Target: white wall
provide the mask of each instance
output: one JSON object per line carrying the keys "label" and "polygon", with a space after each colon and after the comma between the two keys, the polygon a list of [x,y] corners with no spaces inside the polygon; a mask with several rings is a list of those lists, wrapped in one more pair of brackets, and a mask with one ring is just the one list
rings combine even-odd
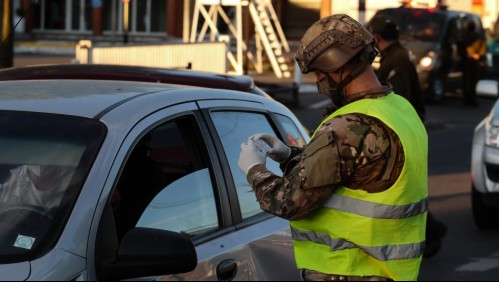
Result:
{"label": "white wall", "polygon": [[372,17],[377,10],[387,8],[400,6],[400,0],[382,0],[384,1],[376,0],[365,0],[366,11],[364,15],[359,14],[359,1],[357,0],[337,1],[331,0],[332,4],[332,13],[342,13],[347,14],[360,22],[364,24],[366,22]]}
{"label": "white wall", "polygon": [[450,10],[467,11],[471,11],[472,9],[472,0],[464,0],[466,1],[460,0],[446,0],[446,4],[448,5]]}
{"label": "white wall", "polygon": [[499,0],[484,0],[485,4],[484,14],[482,18],[483,23],[485,28],[487,28],[492,29],[498,17],[499,11]]}

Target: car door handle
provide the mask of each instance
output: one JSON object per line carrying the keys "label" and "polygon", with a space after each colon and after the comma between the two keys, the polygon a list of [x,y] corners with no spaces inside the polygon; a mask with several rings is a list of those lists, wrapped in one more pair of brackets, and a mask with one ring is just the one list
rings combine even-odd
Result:
{"label": "car door handle", "polygon": [[228,259],[223,261],[219,263],[216,270],[219,281],[229,281],[235,278],[235,277],[237,273],[237,263],[236,261],[232,259]]}

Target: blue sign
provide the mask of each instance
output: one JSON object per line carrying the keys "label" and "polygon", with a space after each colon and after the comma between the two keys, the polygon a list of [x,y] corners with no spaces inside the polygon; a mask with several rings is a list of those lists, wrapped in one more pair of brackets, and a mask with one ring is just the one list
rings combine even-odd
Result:
{"label": "blue sign", "polygon": [[91,7],[98,8],[103,6],[103,0],[92,0],[91,5],[93,6]]}

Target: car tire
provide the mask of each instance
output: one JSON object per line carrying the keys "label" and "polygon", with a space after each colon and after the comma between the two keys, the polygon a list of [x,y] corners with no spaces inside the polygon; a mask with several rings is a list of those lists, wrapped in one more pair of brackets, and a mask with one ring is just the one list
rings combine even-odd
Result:
{"label": "car tire", "polygon": [[474,185],[472,185],[472,196],[471,194],[472,202],[472,206],[473,218],[476,226],[480,229],[499,229],[499,221],[497,220],[497,216],[499,213],[499,208],[490,206],[485,203],[482,198],[482,194],[478,191],[476,189]]}
{"label": "car tire", "polygon": [[445,86],[445,82],[443,78],[439,75],[435,75],[430,79],[428,87],[428,91],[431,101],[436,104],[440,104],[443,102],[445,95],[445,90],[446,92]]}

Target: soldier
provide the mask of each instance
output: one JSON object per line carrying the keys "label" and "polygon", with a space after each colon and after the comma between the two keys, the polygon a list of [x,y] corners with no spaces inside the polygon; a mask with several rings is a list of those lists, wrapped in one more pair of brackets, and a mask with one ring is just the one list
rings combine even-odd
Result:
{"label": "soldier", "polygon": [[[420,87],[418,75],[408,50],[399,42],[399,29],[397,24],[386,16],[377,16],[370,21],[367,28],[374,35],[376,46],[381,53],[380,67],[377,72],[378,80],[385,81],[391,84],[395,93],[404,97],[410,102],[418,113],[422,121],[425,122],[426,113],[423,96]],[[442,244],[442,239],[446,234],[447,227],[442,222],[438,220],[429,212],[427,217],[426,240],[424,257],[427,258],[434,256],[439,252]]]}
{"label": "soldier", "polygon": [[[427,134],[423,124],[414,109],[406,99],[394,94],[390,86],[379,82],[371,65],[376,53],[373,36],[361,24],[345,14],[336,14],[319,20],[310,27],[303,37],[295,57],[303,73],[315,72],[319,92],[330,97],[337,109],[323,120],[313,135],[310,143],[303,149],[287,146],[278,137],[265,133],[254,135],[242,144],[238,164],[254,191],[262,209],[277,216],[290,220],[297,266],[302,271],[303,280],[358,280],[363,281],[417,280],[424,247],[425,225],[427,213],[427,157],[428,151]],[[281,163],[283,177],[276,176],[265,167],[265,155],[259,154],[254,143],[261,139],[272,147],[266,156]]]}
{"label": "soldier", "polygon": [[483,70],[485,62],[485,58],[487,51],[486,39],[477,31],[475,23],[471,20],[467,23],[463,37],[463,42],[465,45],[465,56],[463,53],[464,67],[463,75],[464,79],[464,105],[475,106],[478,105],[476,97],[476,85],[483,75]]}

